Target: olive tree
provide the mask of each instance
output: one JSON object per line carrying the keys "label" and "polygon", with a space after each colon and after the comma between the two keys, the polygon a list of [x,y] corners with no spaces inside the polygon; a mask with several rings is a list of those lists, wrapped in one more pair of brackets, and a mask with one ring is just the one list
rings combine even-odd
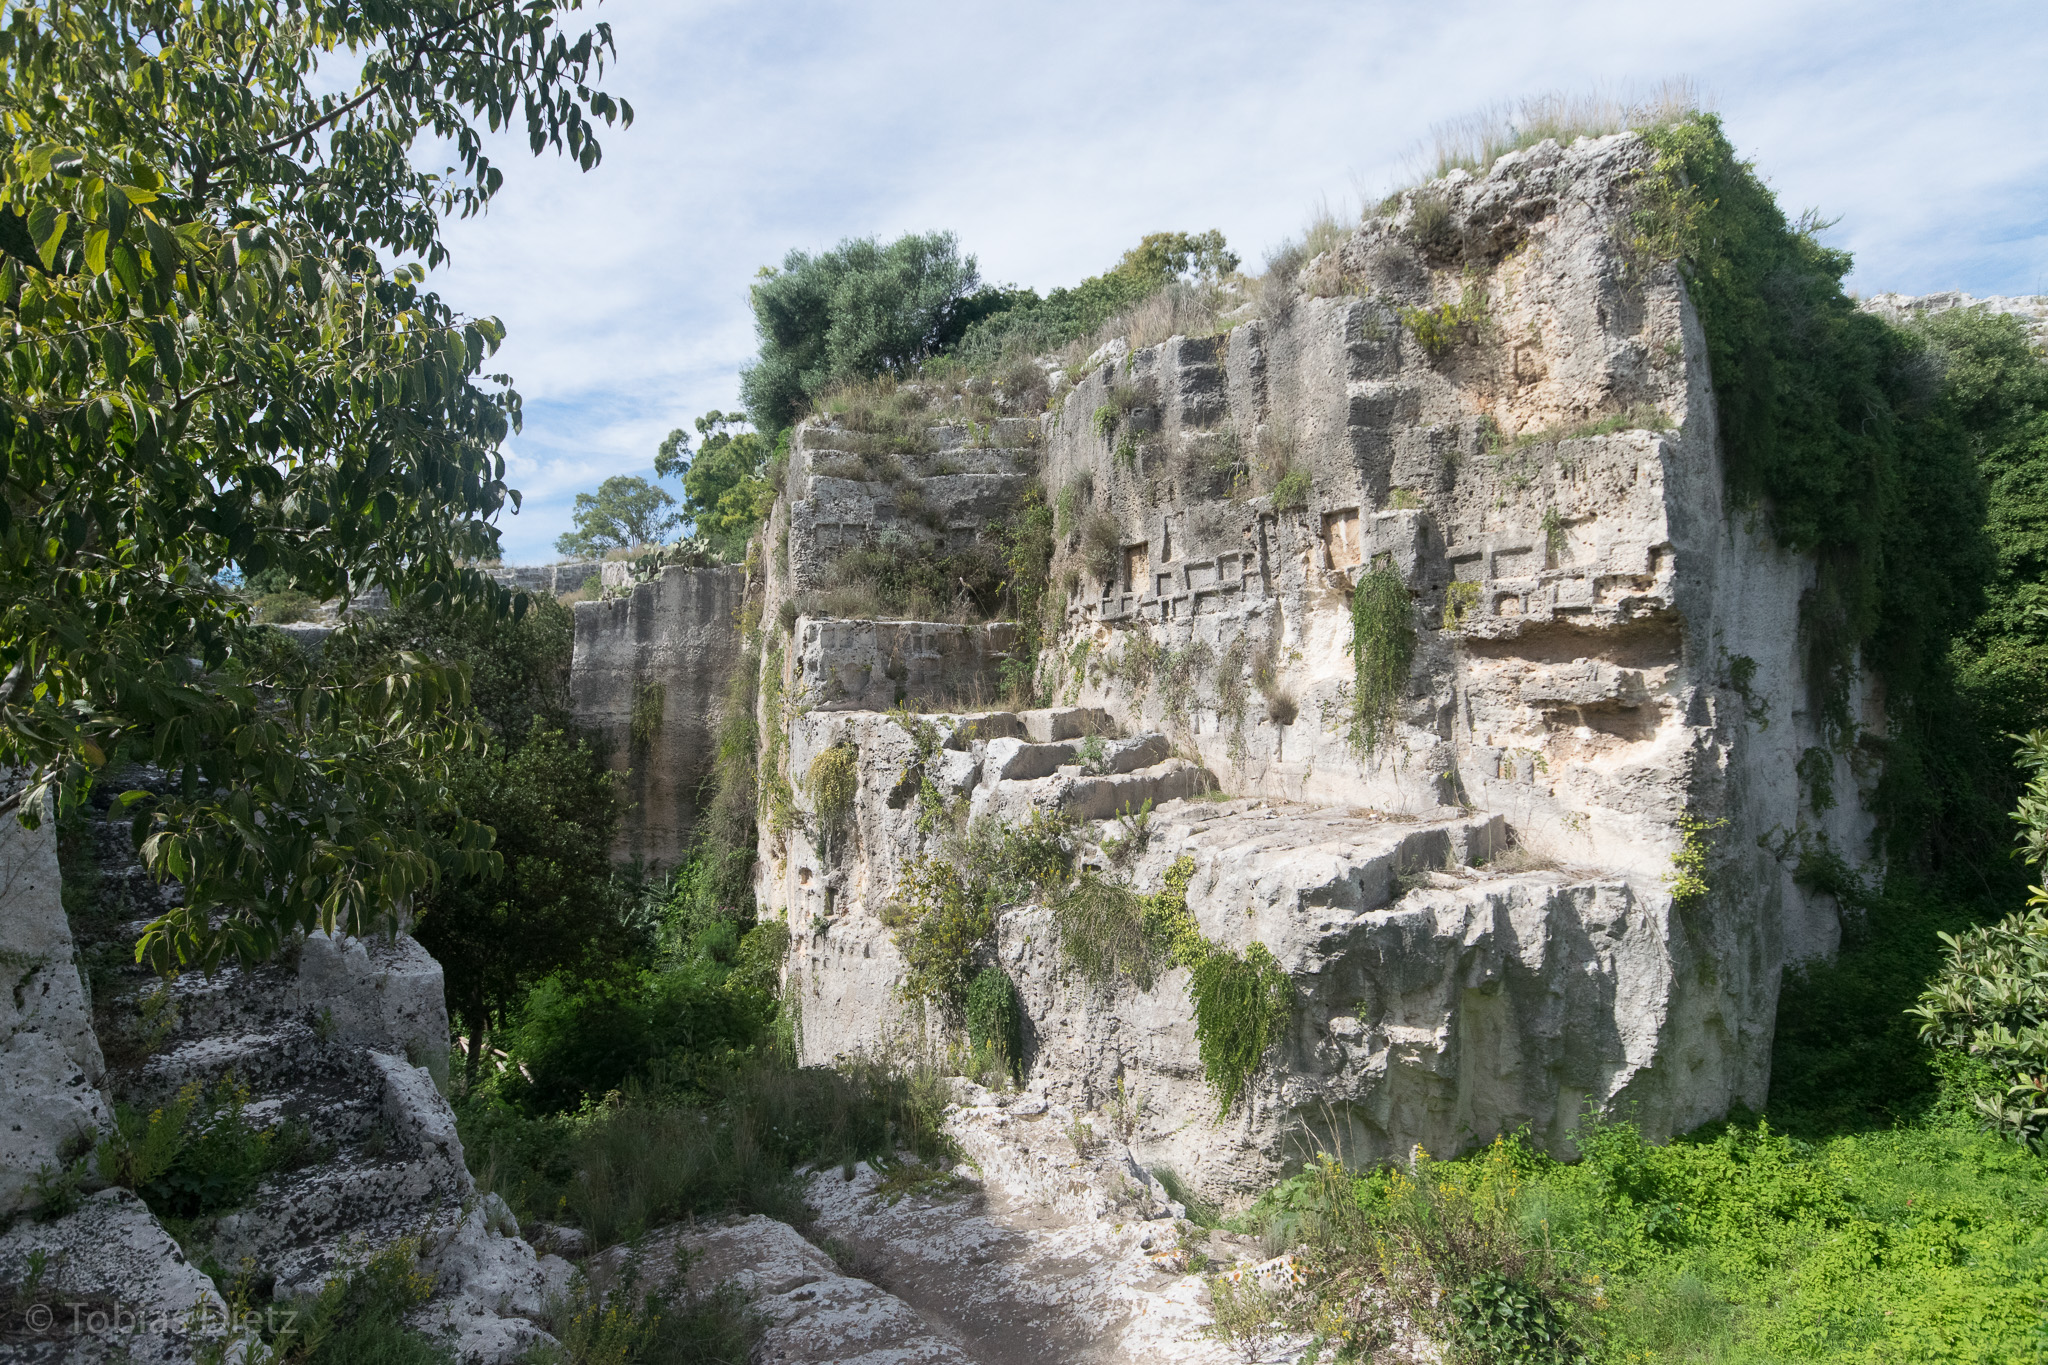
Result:
{"label": "olive tree", "polygon": [[[408,655],[373,669],[291,670],[223,584],[273,570],[301,592],[348,601],[372,587],[405,601],[504,615],[525,605],[470,565],[496,554],[495,514],[517,501],[498,448],[521,414],[508,377],[483,372],[504,333],[495,319],[461,316],[426,286],[426,271],[446,260],[442,221],[483,211],[503,181],[483,146],[485,131],[522,125],[532,151],[559,150],[588,170],[600,159],[595,124],[631,121],[631,108],[594,87],[614,46],[605,24],[574,34],[560,25],[581,0],[56,0],[0,4],[0,762],[28,775],[18,811],[33,822],[47,792],[68,804],[127,764],[151,764],[167,778],[120,793],[148,869],[184,883],[184,902],[147,927],[137,951],[164,968],[261,955],[297,929],[379,927],[448,869],[489,870],[489,831],[467,820],[437,829],[451,762],[478,740],[451,712],[466,687],[461,669]],[[422,170],[423,137],[448,150],[446,169]]]}

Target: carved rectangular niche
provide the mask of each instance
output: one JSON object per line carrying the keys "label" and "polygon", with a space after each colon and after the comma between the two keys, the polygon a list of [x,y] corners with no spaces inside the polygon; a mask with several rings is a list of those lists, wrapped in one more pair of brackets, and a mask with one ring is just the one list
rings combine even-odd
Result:
{"label": "carved rectangular niche", "polygon": [[1146,588],[1149,543],[1140,543],[1133,546],[1127,546],[1124,551],[1124,583],[1126,591],[1141,592]]}
{"label": "carved rectangular niche", "polygon": [[1325,514],[1323,518],[1323,537],[1330,567],[1334,569],[1351,567],[1364,562],[1359,510],[1354,508]]}

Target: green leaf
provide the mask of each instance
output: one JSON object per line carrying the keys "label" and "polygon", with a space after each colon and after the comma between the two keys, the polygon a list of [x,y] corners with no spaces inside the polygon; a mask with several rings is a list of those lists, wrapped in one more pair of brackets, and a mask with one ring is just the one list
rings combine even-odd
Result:
{"label": "green leaf", "polygon": [[87,235],[85,246],[85,259],[87,270],[96,275],[104,272],[107,267],[107,250],[109,234],[106,229],[96,229]]}
{"label": "green leaf", "polygon": [[63,233],[69,222],[69,214],[42,203],[32,210],[29,217],[29,227],[31,239],[45,269],[54,268],[56,254],[61,245]]}

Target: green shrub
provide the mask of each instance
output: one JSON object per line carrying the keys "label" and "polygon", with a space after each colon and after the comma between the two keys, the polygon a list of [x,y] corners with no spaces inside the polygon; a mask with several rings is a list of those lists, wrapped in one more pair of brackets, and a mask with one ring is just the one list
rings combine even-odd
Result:
{"label": "green shrub", "polygon": [[583,979],[564,973],[546,978],[530,991],[506,1035],[507,1051],[523,1068],[500,1076],[499,1092],[530,1114],[571,1110],[659,1067],[677,1084],[705,1087],[761,1039],[775,1016],[774,998],[754,991],[724,989],[726,972],[701,958],[664,971],[617,969],[604,976]]}
{"label": "green shrub", "polygon": [[1196,1034],[1205,1075],[1218,1098],[1218,1118],[1228,1113],[1261,1062],[1267,1048],[1287,1022],[1292,1007],[1292,982],[1263,943],[1253,941],[1241,955],[1214,945],[1193,965],[1189,987],[1195,1004]]}
{"label": "green shrub", "polygon": [[1134,979],[1142,989],[1151,986],[1151,948],[1145,932],[1142,899],[1124,884],[1085,870],[1069,887],[1048,901],[1063,958],[1092,982],[1102,983],[1121,973]]}
{"label": "green shrub", "polygon": [[1407,688],[1416,646],[1413,601],[1399,571],[1384,565],[1360,576],[1351,597],[1352,637],[1349,647],[1354,659],[1353,715],[1349,742],[1362,754],[1371,755],[1393,731],[1398,703]]}
{"label": "green shrub", "polygon": [[261,623],[275,625],[288,624],[307,620],[318,605],[317,600],[305,593],[287,589],[261,594],[253,603],[255,617]]}
{"label": "green shrub", "polygon": [[998,967],[990,966],[977,975],[969,987],[966,998],[965,1018],[970,1047],[978,1052],[993,1051],[1015,1075],[1021,1069],[1023,1053],[1022,1012],[1013,981]]}
{"label": "green shrub", "polygon": [[230,1076],[207,1088],[194,1081],[182,1088],[174,1098],[146,1115],[126,1105],[117,1106],[114,1129],[98,1143],[96,1158],[101,1179],[133,1190],[161,1217],[189,1219],[236,1208],[245,1202],[266,1173],[295,1164],[307,1154],[307,1137],[302,1127],[257,1128],[244,1117],[250,1091]]}
{"label": "green shrub", "polygon": [[[2029,1145],[2039,1145],[2048,1131],[2048,887],[2034,886],[2027,907],[1995,924],[1938,936],[1948,949],[1946,963],[1909,1013],[1920,1021],[1920,1036],[1931,1044],[1966,1055],[1975,1065],[1954,1070],[1980,1087],[1973,1097],[1975,1108],[1999,1130]],[[2020,851],[2036,868],[2048,868],[2048,730],[2036,730],[2021,745],[2021,763],[2033,774],[2013,816],[2021,826]]]}
{"label": "green shrub", "polygon": [[1424,308],[1407,308],[1400,310],[1399,319],[1430,356],[1442,356],[1458,343],[1476,339],[1490,323],[1491,315],[1482,285],[1476,277],[1468,277],[1459,300]]}
{"label": "green shrub", "polygon": [[841,829],[852,814],[858,790],[858,752],[852,744],[840,743],[824,749],[814,757],[805,777],[805,788],[812,801],[820,828],[828,837]]}
{"label": "green shrub", "polygon": [[941,1126],[948,1093],[936,1072],[864,1062],[843,1069],[795,1068],[771,1054],[753,1056],[701,1087],[669,1088],[661,1076],[627,1083],[618,1098],[573,1114],[531,1116],[486,1096],[471,1096],[457,1109],[464,1149],[480,1182],[506,1198],[521,1217],[566,1221],[584,1230],[600,1249],[686,1217],[753,1211],[800,1224],[808,1221],[798,1166],[824,1167],[881,1158],[906,1149],[928,1164],[949,1164],[955,1154]]}
{"label": "green shrub", "polygon": [[941,852],[916,859],[904,868],[895,902],[884,912],[907,966],[899,991],[905,1000],[937,1005],[957,1016],[966,1004],[968,988],[994,938],[996,910],[1065,883],[1071,871],[1072,855],[1067,846],[1068,820],[1035,811],[1030,820],[1017,825],[982,818],[949,839]]}
{"label": "green shrub", "polygon": [[642,1288],[643,1267],[637,1252],[627,1258],[618,1279],[604,1295],[596,1295],[580,1276],[572,1286],[567,1300],[547,1317],[559,1344],[537,1346],[523,1357],[523,1365],[746,1365],[768,1322],[749,1306],[746,1294],[729,1280],[700,1293],[686,1284],[691,1259],[679,1243],[674,1258],[662,1276]]}
{"label": "green shrub", "polygon": [[1271,494],[1275,511],[1294,511],[1306,509],[1312,487],[1312,477],[1306,469],[1292,467],[1274,485]]}

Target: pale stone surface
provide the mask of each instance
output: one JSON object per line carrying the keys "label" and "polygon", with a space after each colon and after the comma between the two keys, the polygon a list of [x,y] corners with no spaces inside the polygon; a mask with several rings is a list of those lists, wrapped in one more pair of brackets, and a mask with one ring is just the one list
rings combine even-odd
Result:
{"label": "pale stone surface", "polygon": [[[737,622],[745,585],[744,569],[667,567],[651,581],[632,584],[625,595],[575,604],[575,641],[571,675],[572,706],[577,723],[598,732],[606,761],[614,770],[629,771],[620,793],[629,804],[615,854],[670,865],[679,860],[699,816],[700,789],[716,758],[716,738],[726,690],[741,653]],[[636,710],[641,719],[641,741],[634,738]]]}
{"label": "pale stone surface", "polygon": [[1896,321],[1906,321],[1916,316],[1926,316],[1961,308],[1982,308],[1991,313],[2016,316],[2036,345],[2048,343],[2048,296],[1992,296],[1980,298],[1956,290],[1920,296],[1880,293],[1864,301],[1862,307]]}
{"label": "pale stone surface", "polygon": [[722,1223],[680,1225],[654,1232],[633,1247],[615,1247],[592,1257],[583,1268],[595,1293],[609,1293],[629,1255],[638,1255],[642,1285],[659,1285],[671,1278],[678,1248],[690,1255],[687,1289],[702,1294],[727,1281],[741,1290],[769,1324],[754,1358],[759,1361],[798,1363],[859,1362],[863,1365],[967,1365],[971,1361],[946,1334],[893,1295],[869,1281],[844,1274],[831,1258],[786,1224],[754,1214]]}
{"label": "pale stone surface", "polygon": [[[23,1358],[94,1364],[126,1359],[138,1365],[191,1361],[195,1345],[229,1331],[227,1307],[209,1277],[193,1265],[135,1194],[116,1187],[87,1197],[76,1211],[54,1222],[22,1221],[0,1237],[0,1282],[21,1286],[32,1278],[34,1255],[45,1257],[39,1289],[46,1290],[51,1314],[45,1350],[23,1343]],[[16,1330],[34,1323],[9,1323]]]}
{"label": "pale stone surface", "polygon": [[967,626],[907,621],[854,621],[799,618],[793,631],[795,670],[792,698],[807,709],[835,711],[886,710],[906,702],[952,705],[984,704],[1001,691],[1000,669],[1016,647],[1016,628],[1008,623]]}
{"label": "pale stone surface", "polygon": [[[908,864],[945,851],[930,803],[1009,822],[1056,810],[1090,822],[1085,858],[1128,830],[1103,821],[1153,802],[1151,848],[1128,874],[1148,893],[1181,851],[1201,865],[1189,905],[1208,933],[1234,948],[1263,941],[1292,975],[1295,1006],[1247,1096],[1220,1124],[1198,1058],[1182,976],[1089,989],[1060,965],[1047,911],[1016,906],[999,917],[999,959],[1023,991],[1032,1082],[1063,1103],[1098,1105],[1118,1078],[1148,1094],[1156,1115],[1132,1144],[1215,1198],[1241,1200],[1322,1143],[1360,1159],[1461,1148],[1521,1124],[1564,1151],[1583,1106],[1628,1107],[1652,1134],[1675,1132],[1764,1097],[1783,966],[1834,950],[1836,907],[1791,878],[1802,845],[1822,842],[1856,866],[1867,858],[1866,771],[1833,757],[1834,807],[1817,811],[1797,767],[1823,740],[1804,672],[1799,606],[1817,571],[1727,504],[1704,336],[1676,270],[1632,253],[1633,190],[1652,153],[1626,134],[1525,150],[1409,195],[1303,269],[1303,293],[1230,318],[1227,332],[1099,352],[1022,442],[1046,503],[1067,508],[1051,571],[1060,613],[1037,669],[1061,705],[1039,713],[930,716],[942,749],[921,762],[913,733],[880,709],[819,711],[796,699],[774,716],[796,827],[763,829],[758,897],[796,932],[788,980],[810,1060],[916,1043],[888,914]],[[834,556],[888,529],[877,481],[793,480],[769,527],[791,545],[787,574],[769,562],[763,620],[793,594],[828,584]],[[1375,564],[1400,575],[1416,632],[1415,660],[1376,750],[1354,749],[1352,591]],[[830,744],[859,751],[860,790],[845,829],[820,829],[800,779]],[[1709,897],[1680,914],[1667,885],[1688,817],[1710,826]],[[1469,286],[1484,298],[1486,321],[1432,353],[1402,315],[1462,300]],[[802,670],[829,671],[847,623],[807,621]],[[1308,479],[1299,506],[1252,494],[1285,465]],[[922,490],[930,454],[860,457]],[[1881,692],[1858,677],[1857,723],[1883,735]],[[1445,231],[1424,242],[1417,207],[1432,198],[1449,210]],[[787,699],[806,698],[795,662],[772,651]],[[1115,531],[1115,571],[1098,578],[1103,523]],[[1394,849],[1429,852],[1393,886]],[[811,426],[794,446],[815,453],[840,437]],[[1106,756],[1083,766],[1080,740],[1105,734]],[[1263,801],[1201,808],[1210,788]],[[1124,414],[1114,440],[1096,425],[1103,408]]]}
{"label": "pale stone surface", "polygon": [[[429,1069],[444,1064],[448,1033],[441,967],[410,937],[358,940],[315,934],[268,964],[186,974],[163,983],[136,967],[122,969],[96,1006],[96,1028],[120,1044],[109,1052],[108,1084],[117,1100],[148,1110],[191,1088],[210,1093],[227,1082],[246,1093],[245,1121],[255,1125],[303,1124],[315,1160],[267,1175],[244,1204],[193,1230],[224,1266],[249,1257],[287,1301],[308,1295],[391,1244],[409,1240],[436,1281],[434,1296],[417,1314],[417,1325],[443,1336],[467,1365],[499,1365],[546,1336],[531,1319],[567,1283],[568,1265],[557,1257],[537,1257],[495,1196],[480,1196],[467,1170],[452,1111]],[[80,923],[123,948],[178,892],[158,884],[136,863],[127,830],[97,811],[92,840],[100,871],[97,912]],[[146,1208],[124,1195],[123,1217],[167,1241]],[[110,1194],[51,1226],[51,1236],[84,1236],[68,1230]],[[140,1019],[143,997],[154,996],[150,1027]]]}
{"label": "pale stone surface", "polygon": [[11,813],[0,816],[0,968],[8,988],[0,991],[0,1122],[0,1217],[35,1203],[32,1183],[39,1169],[63,1167],[67,1147],[88,1146],[112,1116],[103,1088],[104,1066],[61,897],[54,818],[46,814],[37,830],[25,829]]}

